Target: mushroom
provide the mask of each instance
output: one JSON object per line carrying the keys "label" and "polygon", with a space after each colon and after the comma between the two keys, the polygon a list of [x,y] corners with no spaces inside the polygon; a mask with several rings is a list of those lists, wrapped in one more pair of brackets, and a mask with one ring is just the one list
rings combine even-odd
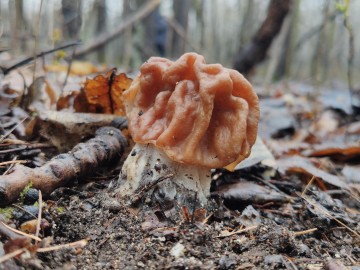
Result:
{"label": "mushroom", "polygon": [[[249,82],[237,71],[225,68],[219,64],[206,64],[204,57],[195,53],[186,53],[174,62],[164,58],[152,57],[140,67],[140,73],[134,80],[131,85],[123,94],[130,134],[136,144],[124,163],[119,179],[121,183],[119,190],[121,196],[138,194],[142,188],[155,183],[149,198],[168,202],[176,202],[181,205],[189,205],[194,203],[194,197],[200,205],[205,205],[210,194],[211,174],[211,169],[224,167],[232,171],[238,163],[250,155],[251,148],[256,139],[259,115],[259,107],[258,98]],[[159,183],[155,182],[161,178],[170,178]]]}

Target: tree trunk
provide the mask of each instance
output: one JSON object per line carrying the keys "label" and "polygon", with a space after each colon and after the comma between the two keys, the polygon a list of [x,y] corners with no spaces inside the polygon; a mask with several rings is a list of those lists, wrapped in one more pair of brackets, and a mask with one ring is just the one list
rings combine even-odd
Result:
{"label": "tree trunk", "polygon": [[[182,28],[186,30],[187,32],[188,20],[188,15],[190,8],[190,1],[188,0],[173,0],[173,4],[174,18],[175,22],[176,22],[183,27]],[[172,56],[177,57],[184,53],[185,49],[185,44],[184,40],[177,34],[175,33],[173,34],[172,43]]]}
{"label": "tree trunk", "polygon": [[267,15],[260,28],[255,35],[250,43],[242,50],[240,52],[237,58],[235,59],[234,68],[245,75],[249,74],[251,70],[255,67],[255,65],[261,62],[265,59],[267,52],[272,42],[277,35],[280,31],[284,20],[290,9],[291,4],[291,0],[271,0],[268,10]]}
{"label": "tree trunk", "polygon": [[[96,16],[96,27],[95,32],[96,30],[96,35],[98,35],[106,31],[106,22],[107,18],[106,13],[106,1],[102,0],[96,0],[95,5],[94,3],[94,8]],[[105,47],[100,47],[102,48],[99,48],[97,53],[98,53],[97,57],[99,62],[105,62]]]}
{"label": "tree trunk", "polygon": [[63,34],[65,38],[76,39],[80,38],[79,37],[79,32],[81,25],[82,21],[81,10],[81,0],[62,0],[62,11],[64,22],[63,30]]}

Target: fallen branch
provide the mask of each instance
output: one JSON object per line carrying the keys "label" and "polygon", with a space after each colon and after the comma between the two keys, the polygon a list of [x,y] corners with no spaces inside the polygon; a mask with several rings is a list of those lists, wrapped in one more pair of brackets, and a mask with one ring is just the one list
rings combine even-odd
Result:
{"label": "fallen branch", "polygon": [[17,164],[9,174],[0,176],[0,205],[4,206],[16,200],[23,189],[31,182],[33,187],[39,189],[46,196],[50,194],[55,189],[66,184],[69,180],[82,177],[90,174],[97,170],[99,166],[121,157],[127,144],[126,139],[118,129],[111,127],[102,127],[96,131],[96,137],[91,139],[85,143],[81,143],[76,146],[68,153],[59,155],[54,158],[41,167],[32,169],[19,164]]}
{"label": "fallen branch", "polygon": [[30,62],[36,59],[37,58],[39,58],[57,51],[65,49],[69,47],[76,46],[80,44],[79,42],[73,42],[57,48],[56,48],[43,52],[40,53],[35,56],[29,57],[7,68],[2,68],[0,65],[0,70],[2,69],[3,74],[5,75],[9,73],[11,71],[15,69],[25,65]]}
{"label": "fallen branch", "polygon": [[161,0],[151,0],[153,1],[148,1],[134,14],[129,15],[124,21],[124,22],[119,24],[114,30],[108,33],[104,33],[100,35],[95,39],[91,42],[88,43],[88,44],[77,49],[73,57],[79,57],[93,51],[102,46],[108,42],[112,40],[122,33],[126,28],[145,17],[148,15],[160,4]]}

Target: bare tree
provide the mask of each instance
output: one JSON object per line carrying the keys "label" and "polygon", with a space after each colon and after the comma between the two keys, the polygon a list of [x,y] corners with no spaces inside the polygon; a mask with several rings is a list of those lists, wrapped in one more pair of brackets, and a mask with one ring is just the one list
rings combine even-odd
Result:
{"label": "bare tree", "polygon": [[[188,0],[173,0],[174,21],[180,25],[183,29],[187,30],[188,22],[188,15],[190,8],[190,1]],[[174,34],[171,43],[172,50],[171,51],[172,56],[178,56],[182,54],[184,52],[185,48],[185,43],[183,39],[183,38],[176,34]]]}
{"label": "bare tree", "polygon": [[78,39],[79,35],[78,35],[81,25],[82,21],[81,12],[81,5],[82,1],[80,0],[62,0],[62,12],[64,20],[64,22],[63,33],[65,37],[73,39]]}

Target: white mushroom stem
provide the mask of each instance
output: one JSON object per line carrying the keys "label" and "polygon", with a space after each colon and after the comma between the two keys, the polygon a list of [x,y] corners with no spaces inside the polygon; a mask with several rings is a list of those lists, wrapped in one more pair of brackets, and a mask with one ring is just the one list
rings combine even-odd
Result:
{"label": "white mushroom stem", "polygon": [[172,160],[161,150],[150,144],[144,145],[140,144],[136,144],[127,158],[123,166],[119,179],[121,185],[118,191],[121,196],[138,194],[144,186],[148,186],[155,182],[160,178],[170,174],[174,175],[173,176],[155,185],[151,192],[152,199],[164,201],[175,201],[180,205],[190,205],[194,203],[195,195],[197,199],[197,202],[204,206],[207,202],[207,198],[210,194],[211,172],[209,168],[179,163]]}

